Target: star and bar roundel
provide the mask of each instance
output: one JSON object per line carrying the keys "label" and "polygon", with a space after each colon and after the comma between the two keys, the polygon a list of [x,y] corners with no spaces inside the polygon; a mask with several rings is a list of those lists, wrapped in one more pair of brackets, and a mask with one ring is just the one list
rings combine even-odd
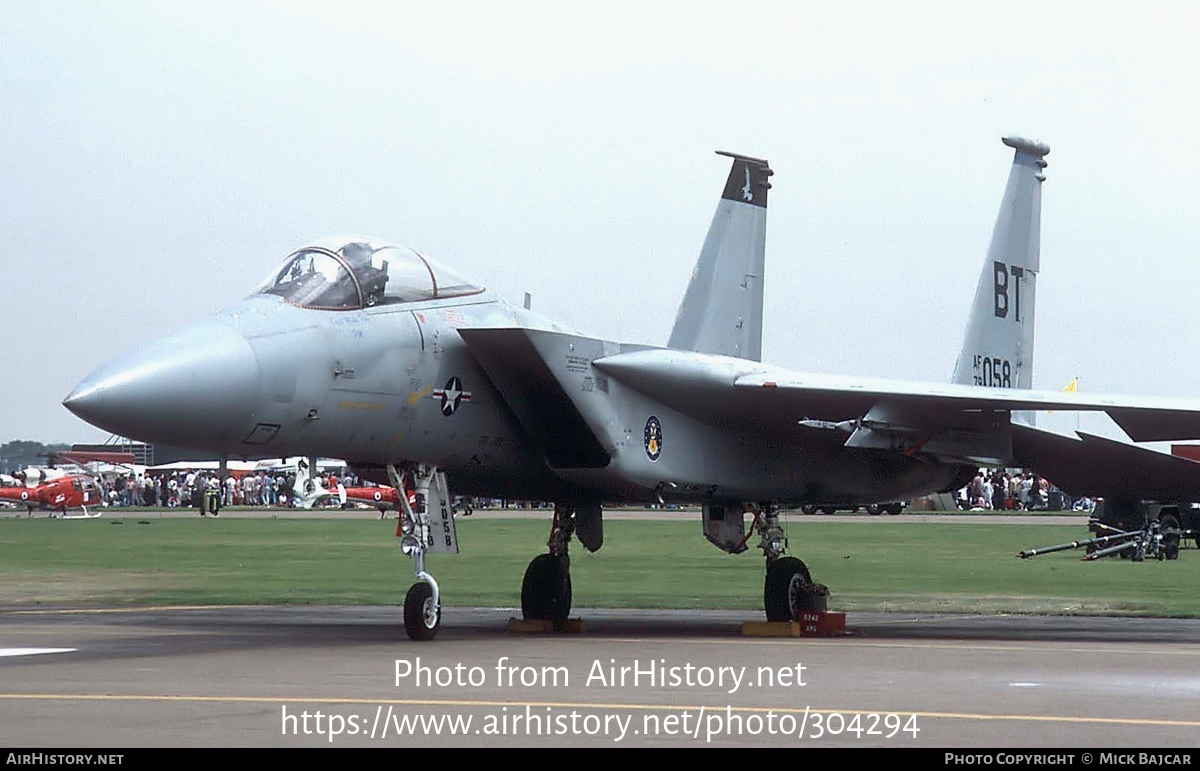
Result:
{"label": "star and bar roundel", "polygon": [[440,400],[442,414],[447,417],[453,415],[462,402],[471,401],[471,392],[463,390],[462,382],[459,377],[453,376],[448,380],[443,388],[434,390],[432,394],[432,398]]}

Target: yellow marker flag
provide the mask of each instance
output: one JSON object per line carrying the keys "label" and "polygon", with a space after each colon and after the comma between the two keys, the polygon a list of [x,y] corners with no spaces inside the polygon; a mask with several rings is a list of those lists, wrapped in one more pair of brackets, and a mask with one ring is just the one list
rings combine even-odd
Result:
{"label": "yellow marker flag", "polygon": [[[1078,376],[1076,376],[1065,386],[1061,390],[1065,392],[1077,392],[1078,388]],[[1053,413],[1053,410],[1047,410],[1047,413]],[[1078,418],[1078,412],[1077,415]]]}

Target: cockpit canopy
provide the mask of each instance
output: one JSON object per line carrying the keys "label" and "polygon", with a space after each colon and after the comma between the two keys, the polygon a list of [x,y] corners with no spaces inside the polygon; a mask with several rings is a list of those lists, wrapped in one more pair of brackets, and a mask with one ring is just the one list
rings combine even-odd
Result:
{"label": "cockpit canopy", "polygon": [[367,238],[347,237],[327,239],[293,253],[260,285],[256,292],[280,296],[290,303],[307,308],[329,310],[352,310],[381,305],[455,297],[480,293],[484,287],[473,284],[411,249],[387,245]]}

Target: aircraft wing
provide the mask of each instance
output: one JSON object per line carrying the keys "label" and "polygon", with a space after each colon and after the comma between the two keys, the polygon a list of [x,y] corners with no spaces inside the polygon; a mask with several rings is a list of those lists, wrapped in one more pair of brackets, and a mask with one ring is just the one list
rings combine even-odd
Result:
{"label": "aircraft wing", "polygon": [[1165,441],[1200,438],[1200,401],[1169,397],[1108,395],[1055,391],[1040,391],[835,375],[800,373],[732,358],[658,349],[622,353],[594,361],[596,367],[675,408],[694,415],[705,414],[722,421],[748,421],[777,424],[805,420],[811,423],[857,421],[862,425],[901,431],[953,426],[962,423],[964,416],[1020,410],[1104,411],[1135,441]]}
{"label": "aircraft wing", "polygon": [[489,329],[459,329],[465,341],[524,426],[545,450],[552,467],[602,467],[620,438],[615,436],[610,412],[600,408],[595,392],[607,390],[606,381],[613,379],[660,404],[708,424],[801,445],[806,431],[841,431],[845,447],[886,450],[946,461],[998,465],[1012,462],[1015,456],[1010,414],[1015,410],[1106,411],[1136,442],[1200,438],[1200,401],[1161,397],[1097,395],[801,373],[734,357],[667,349],[623,346],[582,336],[525,328]]}

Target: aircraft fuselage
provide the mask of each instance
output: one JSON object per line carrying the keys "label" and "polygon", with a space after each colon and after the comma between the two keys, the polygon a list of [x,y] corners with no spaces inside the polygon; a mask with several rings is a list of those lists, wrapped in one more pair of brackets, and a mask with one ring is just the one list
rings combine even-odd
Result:
{"label": "aircraft fuselage", "polygon": [[[950,485],[959,467],[880,452],[845,449],[842,435],[794,428],[771,434],[743,427],[713,425],[672,409],[594,368],[593,359],[636,348],[577,335],[486,292],[467,296],[337,311],[300,308],[271,295],[254,295],[222,311],[113,360],[89,377],[66,402],[83,417],[109,430],[146,441],[168,443],[230,457],[253,458],[311,455],[342,458],[365,467],[412,460],[435,465],[448,472],[455,494],[534,499],[648,502],[654,499],[801,502],[894,500]],[[546,380],[568,407],[588,412],[589,437],[575,437],[570,421],[544,427],[550,438],[535,436],[518,411],[523,398],[535,412],[552,398],[543,388],[524,395],[501,392],[458,330],[509,328],[547,330],[562,349],[546,355]],[[594,446],[590,453],[577,453],[574,444]]]}

